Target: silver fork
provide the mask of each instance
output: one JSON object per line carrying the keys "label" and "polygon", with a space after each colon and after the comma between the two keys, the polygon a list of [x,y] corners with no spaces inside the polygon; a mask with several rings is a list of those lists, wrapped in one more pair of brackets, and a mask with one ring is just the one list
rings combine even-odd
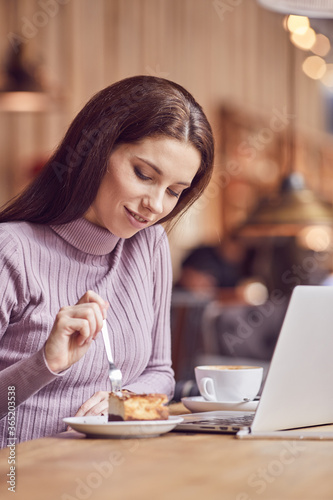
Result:
{"label": "silver fork", "polygon": [[109,363],[109,377],[111,382],[111,386],[112,392],[116,392],[121,390],[122,386],[122,375],[121,370],[116,367],[113,361],[113,358],[111,350],[110,341],[109,337],[107,324],[106,320],[103,320],[102,334],[104,342],[105,349]]}

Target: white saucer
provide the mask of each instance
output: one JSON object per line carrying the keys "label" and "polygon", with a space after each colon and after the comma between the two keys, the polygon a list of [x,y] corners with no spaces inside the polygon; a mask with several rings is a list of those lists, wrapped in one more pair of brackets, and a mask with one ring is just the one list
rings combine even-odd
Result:
{"label": "white saucer", "polygon": [[145,421],[118,421],[108,422],[106,416],[88,416],[86,417],[72,417],[64,418],[63,421],[75,430],[85,434],[90,437],[101,438],[133,438],[154,437],[171,431],[175,426],[183,421],[183,417],[171,416],[167,420]]}
{"label": "white saucer", "polygon": [[181,399],[182,402],[186,408],[193,412],[216,411],[216,410],[233,411],[255,411],[257,407],[259,402],[258,400],[246,402],[229,402],[209,401],[205,400],[202,396],[198,396],[194,397],[185,397]]}

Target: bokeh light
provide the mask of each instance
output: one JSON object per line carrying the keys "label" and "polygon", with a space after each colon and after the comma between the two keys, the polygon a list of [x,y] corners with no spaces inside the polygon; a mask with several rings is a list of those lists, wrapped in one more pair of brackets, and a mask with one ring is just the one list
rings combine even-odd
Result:
{"label": "bokeh light", "polygon": [[316,252],[322,252],[326,251],[330,248],[331,244],[332,236],[332,229],[328,227],[324,226],[309,226],[302,229],[297,236],[297,241],[299,245],[305,248],[312,250]]}
{"label": "bokeh light", "polygon": [[305,74],[309,77],[316,80],[321,79],[324,75],[326,71],[326,62],[321,57],[317,56],[308,56],[304,61],[302,65],[302,68]]}
{"label": "bokeh light", "polygon": [[246,303],[257,306],[265,303],[268,299],[268,291],[266,287],[263,283],[259,282],[250,282],[244,285],[243,292],[243,297]]}
{"label": "bokeh light", "polygon": [[293,32],[290,37],[293,44],[297,47],[303,50],[311,50],[314,45],[316,41],[316,35],[315,31],[311,28],[308,28],[305,32],[301,34],[296,32]]}
{"label": "bokeh light", "polygon": [[321,82],[327,87],[331,89],[333,89],[333,64],[326,64],[326,70],[324,74],[321,78]]}
{"label": "bokeh light", "polygon": [[312,52],[317,55],[323,57],[327,55],[330,50],[331,46],[330,41],[325,35],[321,34],[317,34],[315,42],[311,49]]}
{"label": "bokeh light", "polygon": [[302,35],[307,31],[310,26],[309,20],[308,17],[302,16],[293,15],[289,15],[287,19],[286,20],[286,25],[289,31],[293,33],[296,33]]}

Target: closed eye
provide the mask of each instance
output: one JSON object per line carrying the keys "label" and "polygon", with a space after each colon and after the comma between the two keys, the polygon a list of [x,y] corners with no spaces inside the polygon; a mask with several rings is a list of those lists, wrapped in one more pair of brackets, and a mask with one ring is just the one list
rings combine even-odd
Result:
{"label": "closed eye", "polygon": [[[140,179],[144,181],[148,181],[152,180],[152,178],[143,174],[139,167],[134,167],[134,171],[136,176]],[[168,187],[168,191],[170,195],[176,198],[179,198],[181,194],[182,193],[177,193],[177,192],[169,188]]]}
{"label": "closed eye", "polygon": [[144,180],[151,180],[151,178],[143,174],[139,168],[137,167],[135,167],[134,170],[135,174],[139,179]]}
{"label": "closed eye", "polygon": [[169,188],[168,190],[170,194],[171,195],[177,198],[179,198],[181,193],[178,193],[174,191]]}

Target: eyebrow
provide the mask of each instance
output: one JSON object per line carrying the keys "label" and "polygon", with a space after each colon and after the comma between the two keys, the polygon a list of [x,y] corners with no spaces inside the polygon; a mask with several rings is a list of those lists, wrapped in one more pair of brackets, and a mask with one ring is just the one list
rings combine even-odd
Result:
{"label": "eyebrow", "polygon": [[[140,157],[141,156],[136,156],[136,158],[137,158],[145,163],[151,167],[158,175],[162,175],[163,174],[161,170],[155,165],[149,161],[144,158]],[[191,183],[185,182],[179,181],[181,182],[175,182],[175,184],[179,185],[183,185],[187,187],[190,187]]]}

